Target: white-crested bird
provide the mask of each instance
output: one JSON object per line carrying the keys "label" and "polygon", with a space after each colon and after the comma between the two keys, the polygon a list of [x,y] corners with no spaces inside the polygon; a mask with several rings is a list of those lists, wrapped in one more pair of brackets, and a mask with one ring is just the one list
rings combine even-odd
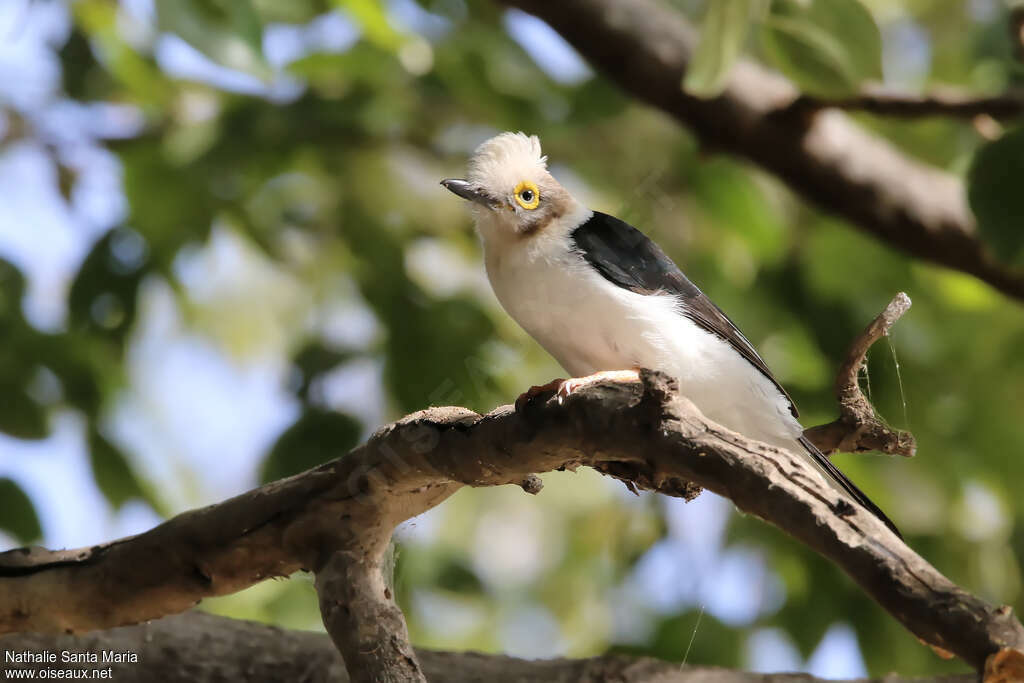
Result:
{"label": "white-crested bird", "polygon": [[550,174],[537,137],[507,131],[479,145],[469,161],[467,179],[443,179],[442,186],[473,204],[477,230],[482,240],[487,276],[502,307],[574,377],[531,388],[521,399],[553,390],[563,397],[584,384],[602,379],[636,380],[638,367],[662,371],[677,379],[680,390],[710,419],[745,436],[791,451],[805,453],[837,486],[899,534],[887,516],[804,436],[795,405],[749,341],[732,322],[651,239],[622,220],[584,207]]}

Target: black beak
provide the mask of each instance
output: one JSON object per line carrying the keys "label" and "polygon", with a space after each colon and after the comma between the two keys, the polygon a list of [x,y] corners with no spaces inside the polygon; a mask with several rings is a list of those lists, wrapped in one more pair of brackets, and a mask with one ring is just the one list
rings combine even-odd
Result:
{"label": "black beak", "polygon": [[453,193],[462,198],[477,203],[493,208],[496,204],[495,200],[478,188],[475,184],[463,179],[443,179],[440,184]]}

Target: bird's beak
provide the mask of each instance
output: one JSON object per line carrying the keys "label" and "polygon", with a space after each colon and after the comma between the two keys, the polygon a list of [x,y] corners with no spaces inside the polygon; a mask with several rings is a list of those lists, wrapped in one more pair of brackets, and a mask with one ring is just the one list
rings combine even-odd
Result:
{"label": "bird's beak", "polygon": [[463,179],[443,179],[440,184],[453,193],[462,198],[494,209],[497,203],[494,199],[484,192],[475,184]]}

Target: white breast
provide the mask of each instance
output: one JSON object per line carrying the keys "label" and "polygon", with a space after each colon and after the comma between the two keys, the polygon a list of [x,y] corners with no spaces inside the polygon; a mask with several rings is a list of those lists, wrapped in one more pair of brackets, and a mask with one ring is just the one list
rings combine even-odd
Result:
{"label": "white breast", "polygon": [[577,253],[571,251],[568,236],[538,235],[529,246],[489,248],[485,242],[485,258],[489,280],[503,308],[573,376],[584,376],[598,371],[644,367],[663,371],[677,378],[681,389],[710,419],[753,438],[790,448],[803,430],[789,411],[789,402],[772,383],[722,339],[702,329],[680,313],[675,296],[638,294],[619,287],[605,279]]}

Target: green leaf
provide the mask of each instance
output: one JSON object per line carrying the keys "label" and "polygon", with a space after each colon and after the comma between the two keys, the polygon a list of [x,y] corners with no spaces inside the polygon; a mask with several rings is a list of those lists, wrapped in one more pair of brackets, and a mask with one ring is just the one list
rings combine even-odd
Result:
{"label": "green leaf", "polygon": [[1005,134],[998,139],[982,147],[976,154],[968,175],[968,197],[970,205],[977,219],[980,232],[986,242],[992,246],[1001,260],[1011,263],[1024,263],[1024,195],[1021,191],[1021,180],[1024,176],[1024,126]]}
{"label": "green leaf", "polygon": [[47,338],[27,324],[22,314],[22,301],[26,286],[25,277],[14,264],[0,258],[0,339],[4,340],[0,347],[0,432],[22,439],[42,439],[49,434],[48,409],[33,398],[29,389],[38,369],[41,345],[38,340]]}
{"label": "green leaf", "polygon": [[753,179],[750,171],[734,161],[725,157],[714,157],[694,167],[687,180],[702,209],[723,229],[740,235],[761,263],[783,258],[787,248],[787,230],[778,213],[762,189]]}
{"label": "green leaf", "polygon": [[[118,341],[123,340],[134,322],[136,313],[138,288],[146,271],[143,242],[136,234],[121,228],[115,228],[97,242],[81,265],[72,284],[68,299],[70,318],[74,328],[104,334]],[[133,239],[139,243],[139,262],[126,262],[119,256],[117,243],[126,239]]]}
{"label": "green leaf", "polygon": [[327,10],[326,4],[320,0],[291,0],[284,2],[277,0],[252,0],[252,5],[263,23],[278,23],[301,24],[308,23]]}
{"label": "green leaf", "polygon": [[0,316],[14,318],[20,322],[22,318],[21,306],[26,289],[26,279],[18,267],[6,259],[0,258]]}
{"label": "green leaf", "polygon": [[710,614],[692,609],[686,612],[666,617],[657,621],[653,633],[647,642],[641,645],[614,645],[609,652],[613,654],[624,654],[634,656],[651,656],[668,661],[685,661],[689,666],[708,665],[735,667],[742,665],[741,658],[743,650],[741,642],[742,632],[726,625]]}
{"label": "green leaf", "polygon": [[864,80],[881,78],[881,39],[878,27],[870,13],[859,0],[773,0],[770,12],[761,27],[761,42],[768,59],[802,89],[811,94],[827,97],[837,97],[854,93]]}
{"label": "green leaf", "polygon": [[81,0],[72,4],[75,21],[93,46],[93,50],[111,78],[123,86],[136,101],[156,111],[168,106],[174,94],[168,80],[156,65],[152,57],[143,57],[124,40],[120,30],[117,5],[101,0]]}
{"label": "green leaf", "polygon": [[305,398],[313,380],[352,358],[352,354],[329,348],[319,341],[312,341],[302,348],[293,358],[293,364],[299,375],[299,385],[296,392],[300,397]]}
{"label": "green leaf", "polygon": [[478,594],[483,592],[484,588],[480,579],[471,567],[458,557],[444,557],[435,580],[435,585],[440,589],[457,593],[470,594]]}
{"label": "green leaf", "polygon": [[42,529],[31,500],[15,482],[8,478],[0,478],[0,530],[8,533],[15,537],[20,543],[27,545],[39,539],[42,535]]}
{"label": "green leaf", "polygon": [[7,383],[7,378],[2,378],[0,382],[0,431],[11,436],[22,439],[44,439],[50,434],[49,426],[48,413],[46,409],[25,393],[22,388]]}
{"label": "green leaf", "polygon": [[701,97],[712,97],[718,95],[724,87],[729,70],[741,52],[748,29],[754,0],[718,0],[709,3],[702,20],[700,41],[683,81],[684,89],[694,95]]}
{"label": "green leaf", "polygon": [[345,414],[319,408],[311,408],[280,436],[262,465],[260,477],[262,483],[278,480],[304,471],[345,454],[357,444],[363,429],[359,421]]}
{"label": "green leaf", "polygon": [[403,42],[401,34],[393,28],[388,19],[384,4],[376,0],[333,0],[333,5],[340,9],[348,12],[359,24],[364,34],[368,40],[379,47],[391,50],[397,50]]}
{"label": "green leaf", "polygon": [[148,496],[135,475],[122,451],[96,431],[92,431],[89,436],[90,461],[96,483],[105,497],[116,510],[130,500],[135,499],[148,500]]}
{"label": "green leaf", "polygon": [[118,146],[123,167],[125,193],[130,203],[130,224],[144,238],[155,266],[168,266],[181,246],[190,241],[202,242],[207,239],[216,210],[221,203],[211,193],[208,177],[192,165],[180,168],[173,165],[158,140],[141,139]]}
{"label": "green leaf", "polygon": [[161,30],[174,33],[215,62],[224,66],[248,73],[267,80],[272,74],[262,54],[262,27],[258,15],[249,0],[174,0],[157,3],[158,24]]}

